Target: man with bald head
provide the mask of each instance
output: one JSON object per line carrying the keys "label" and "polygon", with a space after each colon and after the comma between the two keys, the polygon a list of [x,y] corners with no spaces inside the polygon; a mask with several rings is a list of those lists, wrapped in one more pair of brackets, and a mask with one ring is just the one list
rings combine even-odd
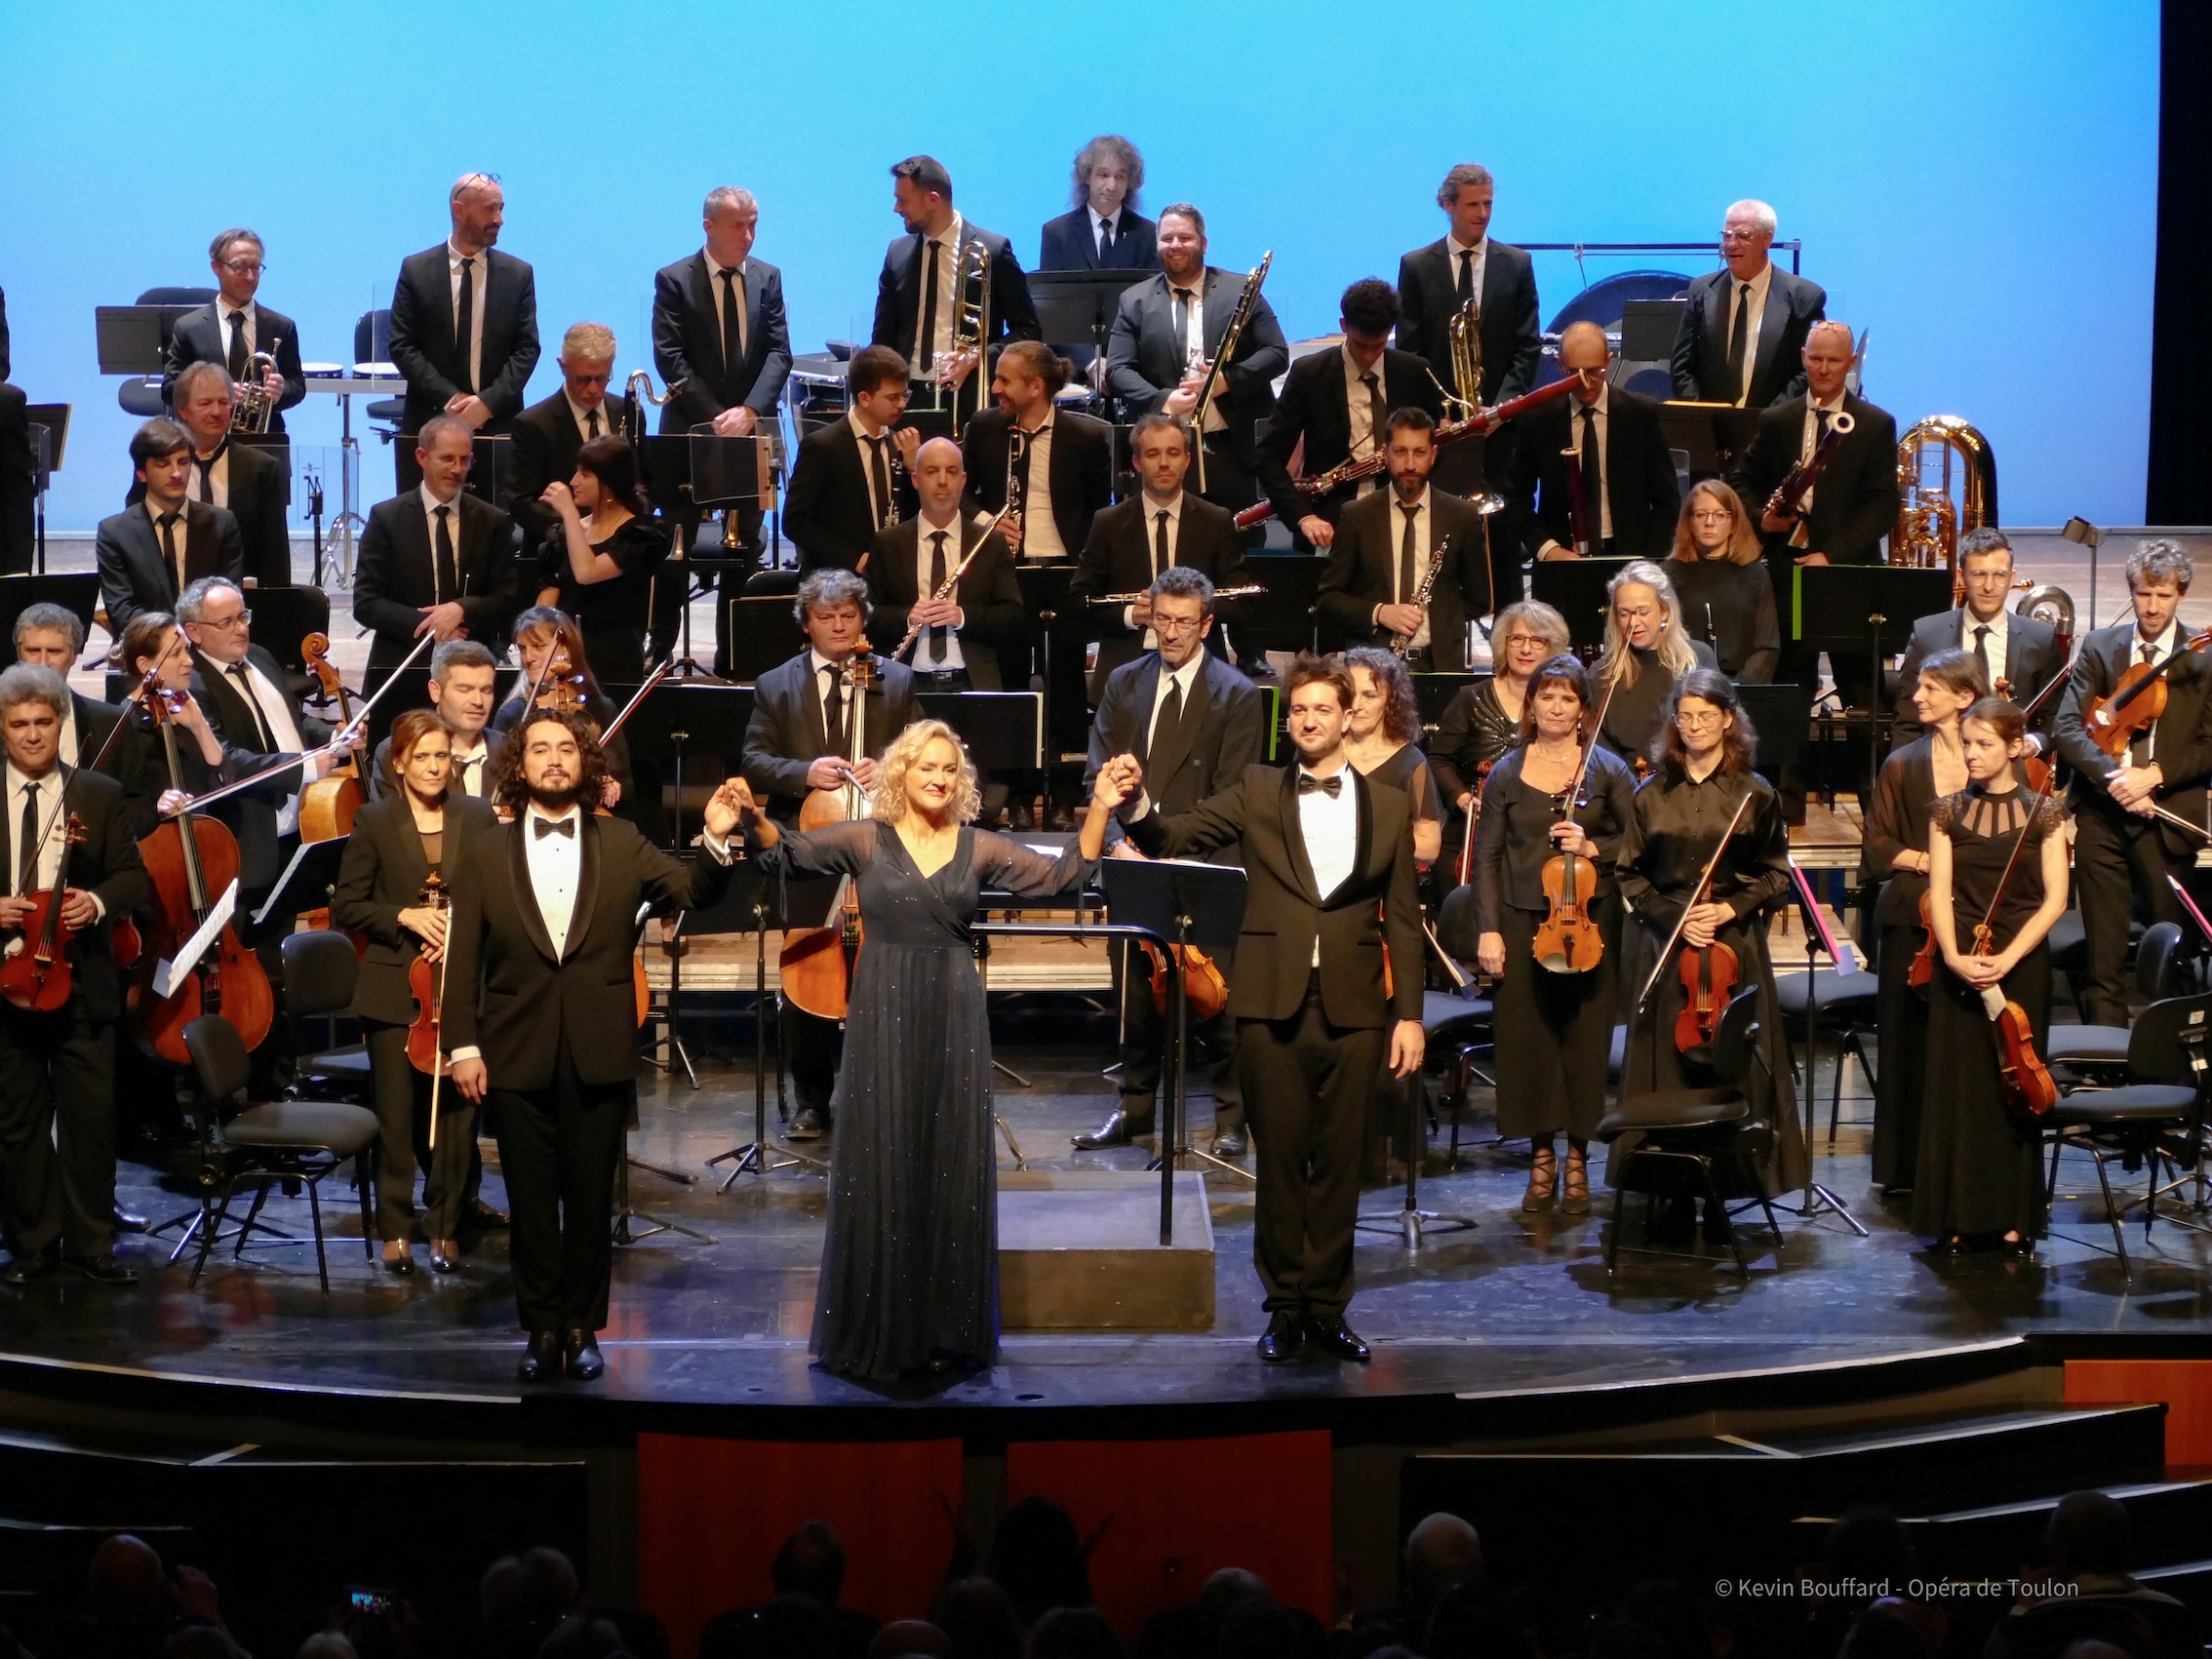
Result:
{"label": "man with bald head", "polygon": [[1762,201],[1736,201],[1726,212],[1720,244],[1724,267],[1690,283],[1673,349],[1672,372],[1675,398],[1766,409],[1801,394],[1806,382],[1798,361],[1811,325],[1824,317],[1825,294],[1819,286],[1776,267],[1767,255],[1778,225],[1774,210]]}
{"label": "man with bald head", "polygon": [[1607,382],[1611,348],[1602,328],[1591,321],[1572,323],[1561,336],[1558,353],[1562,373],[1587,372],[1587,385],[1527,415],[1521,423],[1526,436],[1517,455],[1516,496],[1521,505],[1528,553],[1539,560],[1588,556],[1664,559],[1670,553],[1679,507],[1679,484],[1655,401]]}
{"label": "man with bald head", "polygon": [[[895,646],[911,625],[922,629],[906,661],[914,670],[916,691],[1003,690],[1000,654],[1029,640],[1030,622],[1015,575],[1011,551],[996,531],[983,536],[985,519],[963,517],[960,504],[967,477],[961,449],[948,438],[932,438],[920,446],[910,471],[922,508],[918,516],[877,533],[866,562],[873,640],[886,650]],[[934,597],[959,571],[958,585],[943,600]]]}

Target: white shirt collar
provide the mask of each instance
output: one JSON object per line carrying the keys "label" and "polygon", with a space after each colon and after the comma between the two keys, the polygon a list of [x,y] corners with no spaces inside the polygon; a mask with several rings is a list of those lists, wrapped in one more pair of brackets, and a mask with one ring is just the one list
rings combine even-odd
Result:
{"label": "white shirt collar", "polygon": [[[2179,625],[2177,617],[2169,621],[2168,625],[2153,644],[2156,660],[2162,661],[2178,648]],[[2130,643],[2130,655],[2139,658],[2144,642],[2139,627],[2134,630]]]}
{"label": "white shirt collar", "polygon": [[453,750],[454,759],[457,762],[465,762],[486,752],[489,745],[484,731],[478,731],[471,744],[465,748],[459,747],[460,734],[456,730],[453,736],[453,741],[455,746]]}
{"label": "white shirt collar", "polygon": [[1196,679],[1203,670],[1206,653],[1203,646],[1182,667],[1172,669],[1163,676],[1163,681],[1172,681],[1180,684],[1187,700],[1193,690]]}
{"label": "white shirt collar", "polygon": [[479,250],[475,255],[464,255],[449,235],[446,246],[450,266],[456,266],[465,261],[487,258],[489,250]]}
{"label": "white shirt collar", "polygon": [[[1770,257],[1750,283],[1755,303],[1763,304],[1770,288],[1772,275],[1775,267]],[[1724,266],[1723,270],[1729,284],[1731,293],[1739,292],[1744,282]]]}
{"label": "white shirt collar", "polygon": [[702,246],[702,256],[712,281],[719,284],[720,274],[725,270],[734,270],[742,277],[749,273],[749,257],[733,266],[723,265]]}
{"label": "white shirt collar", "polygon": [[242,305],[234,307],[218,293],[215,304],[218,322],[226,325],[234,311],[242,314],[250,331],[254,328],[257,318],[257,301],[250,299]]}
{"label": "white shirt collar", "polygon": [[889,436],[889,429],[871,436],[863,423],[857,411],[849,412],[848,419],[856,438],[865,443],[872,443]]}
{"label": "white shirt collar", "polygon": [[455,541],[456,556],[458,551],[459,522],[458,494],[447,501],[441,502],[434,496],[426,482],[420,488],[420,495],[426,523],[430,528],[434,537],[437,512],[441,506],[452,509],[450,520],[451,532]]}
{"label": "white shirt collar", "polygon": [[1184,498],[1184,492],[1178,491],[1173,497],[1165,502],[1155,499],[1149,493],[1140,492],[1142,508],[1146,522],[1152,522],[1160,512],[1165,512],[1171,520],[1179,523],[1179,517]]}
{"label": "white shirt collar", "polygon": [[570,409],[579,432],[585,431],[589,415],[596,412],[600,418],[601,436],[609,435],[613,429],[613,419],[604,400],[595,410],[589,410],[577,404],[564,387],[562,396]]}
{"label": "white shirt collar", "polygon": [[1472,245],[1463,243],[1456,237],[1456,233],[1447,233],[1446,241],[1448,251],[1455,265],[1461,254],[1472,252],[1480,257],[1486,256],[1487,238],[1486,232],[1481,241]]}
{"label": "white shirt collar", "polygon": [[[1433,488],[1425,483],[1421,494],[1412,504],[1415,510],[1416,516],[1430,510],[1433,504]],[[1400,509],[1400,499],[1394,488],[1391,492],[1391,499],[1394,510]]]}
{"label": "white shirt collar", "polygon": [[1597,400],[1589,404],[1583,403],[1579,397],[1570,394],[1567,399],[1570,415],[1570,424],[1579,418],[1584,409],[1591,409],[1600,417],[1609,416],[1609,381],[1600,379]]}
{"label": "white shirt collar", "polygon": [[1087,204],[1086,210],[1088,216],[1094,245],[1100,225],[1113,225],[1118,236],[1118,222],[1125,209],[1118,208],[1112,216],[1102,216]]}
{"label": "white shirt collar", "polygon": [[942,524],[934,522],[929,518],[926,509],[917,516],[918,542],[925,542],[929,535],[942,532],[957,543],[963,523],[957,506],[951,517]]}
{"label": "white shirt collar", "polygon": [[1832,401],[1822,402],[1815,398],[1808,386],[1807,395],[1808,411],[1823,411],[1833,414],[1842,410],[1847,388],[1839,388]]}
{"label": "white shirt collar", "polygon": [[1298,764],[1298,769],[1301,773],[1315,777],[1318,781],[1324,781],[1331,776],[1342,776],[1351,770],[1349,761],[1343,758],[1340,753],[1339,766],[1327,772],[1316,771],[1301,759]]}

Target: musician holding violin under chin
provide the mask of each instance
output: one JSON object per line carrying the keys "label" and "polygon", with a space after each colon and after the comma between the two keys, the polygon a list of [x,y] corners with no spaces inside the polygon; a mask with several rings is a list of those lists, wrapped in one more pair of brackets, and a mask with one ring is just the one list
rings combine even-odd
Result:
{"label": "musician holding violin under chin", "polygon": [[[108,918],[128,915],[145,889],[145,869],[124,814],[122,785],[103,774],[60,764],[60,716],[70,697],[65,682],[49,669],[20,663],[0,673],[0,736],[5,742],[5,809],[0,817],[0,865],[10,876],[0,906],[0,987],[8,996],[0,1006],[0,1216],[15,1252],[5,1283],[20,1287],[49,1277],[64,1264],[97,1283],[130,1284],[138,1275],[113,1254],[115,1154],[114,1027],[123,1002],[109,936]],[[18,1004],[37,994],[41,957],[47,977],[65,970],[70,981],[65,1000],[47,1012]],[[56,933],[40,929],[32,894],[63,891]]]}

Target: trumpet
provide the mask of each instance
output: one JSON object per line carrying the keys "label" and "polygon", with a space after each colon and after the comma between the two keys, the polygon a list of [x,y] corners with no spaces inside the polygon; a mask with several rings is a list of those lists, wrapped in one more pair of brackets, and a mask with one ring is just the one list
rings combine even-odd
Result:
{"label": "trumpet", "polygon": [[[1096,605],[1130,605],[1148,597],[1151,588],[1126,592],[1092,596],[1087,602]],[[1212,596],[1215,601],[1260,595],[1268,592],[1264,584],[1251,583],[1215,589]]]}
{"label": "trumpet", "polygon": [[992,259],[988,248],[980,241],[973,240],[961,243],[954,283],[957,307],[954,321],[952,349],[932,366],[936,383],[940,389],[956,385],[967,370],[980,362],[982,345],[988,332],[988,305]]}
{"label": "trumpet", "polygon": [[272,336],[268,349],[255,351],[249,360],[247,379],[241,385],[233,408],[230,428],[232,432],[263,436],[269,431],[277,401],[266,389],[265,375],[279,372],[274,350],[279,340]]}
{"label": "trumpet", "polygon": [[[930,595],[931,602],[941,602],[953,596],[966,571],[983,549],[1007,514],[1009,509],[1003,509],[985,524],[973,546]],[[925,624],[910,622],[906,633],[889,656],[894,660],[903,658],[924,631]]]}

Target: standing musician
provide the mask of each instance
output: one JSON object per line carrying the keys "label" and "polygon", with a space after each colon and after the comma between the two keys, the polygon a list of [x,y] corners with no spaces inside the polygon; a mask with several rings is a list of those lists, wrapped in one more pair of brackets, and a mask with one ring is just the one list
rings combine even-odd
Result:
{"label": "standing musician", "polygon": [[[455,415],[477,435],[501,434],[522,407],[528,381],[540,354],[533,267],[494,247],[503,226],[504,193],[494,176],[473,172],[457,178],[449,195],[451,232],[443,243],[404,259],[393,293],[388,350],[408,384],[402,419],[402,434],[416,434],[438,414]],[[415,486],[413,448],[403,441],[394,445],[401,490]]]}
{"label": "standing musician", "polygon": [[173,611],[183,588],[209,574],[244,579],[243,545],[237,522],[226,509],[189,499],[194,449],[189,434],[176,422],[158,416],[144,423],[133,437],[129,452],[144,497],[121,513],[101,520],[96,534],[95,555],[109,630],[118,637],[140,611]]}
{"label": "standing musician", "polygon": [[[192,440],[192,469],[188,477],[188,493],[194,500],[229,511],[239,524],[245,569],[263,586],[293,586],[291,545],[286,517],[287,481],[283,462],[251,443],[234,441],[231,428],[237,389],[220,364],[203,360],[180,370],[174,382],[176,416]],[[135,483],[128,500],[139,499],[144,491]]]}
{"label": "standing musician", "polygon": [[1335,352],[1316,352],[1292,364],[1259,448],[1260,473],[1267,494],[1283,523],[1294,526],[1302,547],[1329,549],[1340,515],[1353,500],[1383,492],[1384,480],[1372,478],[1315,501],[1298,493],[1290,473],[1291,457],[1302,450],[1301,469],[1310,478],[1354,459],[1363,460],[1380,454],[1386,444],[1391,411],[1419,408],[1435,418],[1442,415],[1442,401],[1420,357],[1389,346],[1390,333],[1401,317],[1398,294],[1379,279],[1365,278],[1351,284],[1340,296],[1341,347]]}
{"label": "standing musician", "polygon": [[980,411],[968,426],[962,445],[971,498],[987,513],[996,513],[1013,500],[1018,506],[1001,523],[1001,533],[1019,559],[1070,563],[1087,542],[1093,518],[1112,499],[1112,429],[1103,420],[1056,409],[1054,399],[1073,375],[1068,361],[1037,341],[1016,341],[1000,349],[991,387],[996,406]]}
{"label": "standing musician", "polygon": [[[966,220],[953,207],[953,184],[945,168],[933,157],[916,154],[892,165],[894,208],[906,232],[890,243],[881,271],[871,339],[874,344],[890,347],[912,363],[916,382],[931,386],[964,387],[979,366],[957,345],[962,311],[972,297],[984,306],[986,336],[976,343],[985,350],[1002,339],[1038,339],[1041,332],[1021,269],[1007,238]],[[989,259],[988,280],[980,296],[964,293],[960,281],[962,249],[978,244]]]}
{"label": "standing musician", "polygon": [[541,497],[557,516],[558,524],[546,536],[540,553],[544,582],[538,602],[556,604],[579,626],[594,673],[602,680],[633,684],[643,673],[654,580],[670,550],[670,530],[655,523],[638,483],[634,452],[623,440],[610,436],[588,442],[579,449],[571,479],[549,483]]}
{"label": "standing musician", "polygon": [[[1354,688],[1343,663],[1302,653],[1285,677],[1289,732],[1299,763],[1288,770],[1257,765],[1191,811],[1165,817],[1144,793],[1122,810],[1132,840],[1150,856],[1197,856],[1239,842],[1249,884],[1228,1012],[1238,1023],[1238,1071],[1244,1100],[1257,1116],[1259,1151],[1254,1254],[1271,1321],[1258,1348],[1263,1361],[1285,1363],[1309,1348],[1326,1358],[1365,1363],[1371,1352],[1344,1320],[1353,1289],[1353,1241],[1369,1095],[1384,1062],[1401,1079],[1419,1069],[1425,1048],[1422,952],[1409,804],[1402,792],[1371,784],[1348,764],[1342,747]],[[1377,963],[1387,949],[1392,988],[1387,998]],[[1116,763],[1139,770],[1132,756]]]}
{"label": "standing musician", "polygon": [[[497,757],[499,734],[487,731],[496,703],[496,659],[489,648],[472,639],[452,639],[436,647],[431,653],[427,695],[449,733],[450,763],[455,794],[488,800]],[[369,781],[371,795],[380,797],[398,791],[401,777],[392,761],[392,739],[388,734],[375,749]]]}
{"label": "standing musician", "polygon": [[606,776],[597,739],[581,716],[533,712],[503,751],[494,800],[515,818],[471,837],[462,853],[479,877],[457,887],[447,944],[452,956],[443,1036],[452,1057],[451,1084],[472,1104],[494,1099],[494,1121],[511,1207],[511,1259],[521,1323],[531,1333],[519,1373],[524,1381],[597,1378],[605,1367],[594,1337],[607,1321],[613,1189],[639,1065],[632,971],[641,902],[662,913],[712,906],[729,884],[727,837],[738,821],[722,789],[704,808],[706,858],[685,863],[652,847],[630,824],[587,811]]}
{"label": "standing musician", "polygon": [[[1553,608],[1538,601],[1520,601],[1499,611],[1492,627],[1493,674],[1457,690],[1444,709],[1429,751],[1438,790],[1452,810],[1446,851],[1454,853],[1465,845],[1465,830],[1475,802],[1493,765],[1521,742],[1527,696],[1534,674],[1546,661],[1570,651],[1571,635],[1565,619]],[[1473,961],[1471,949],[1453,954]]]}
{"label": "standing musician", "polygon": [[1750,516],[1732,488],[1716,477],[1693,483],[1682,504],[1665,570],[1677,592],[1686,630],[1713,650],[1718,667],[1737,684],[1771,684],[1780,655],[1781,639],[1773,585]]}
{"label": "standing musician", "polygon": [[1798,363],[1812,326],[1824,317],[1825,294],[1819,286],[1775,267],[1768,256],[1778,223],[1773,209],[1763,202],[1746,199],[1727,208],[1719,244],[1725,267],[1690,283],[1673,349],[1672,372],[1674,397],[1762,410],[1803,394],[1807,379]]}
{"label": "standing musician", "polygon": [[[125,817],[122,786],[107,775],[63,765],[59,754],[60,720],[70,695],[63,679],[49,669],[19,663],[0,673],[0,737],[5,747],[6,810],[0,810],[0,845],[10,882],[0,903],[0,938],[10,962],[41,947],[30,931],[34,894],[53,893],[59,904],[72,985],[61,1007],[44,1012],[0,1003],[0,1211],[14,1255],[5,1283],[18,1287],[51,1277],[64,1263],[95,1283],[128,1285],[138,1275],[114,1254],[115,1186],[114,1024],[123,1009],[108,919],[129,914],[145,889],[145,870]],[[67,885],[59,881],[65,847],[68,858]],[[83,840],[70,847],[68,838],[81,825]]]}
{"label": "standing musician", "polygon": [[[2082,1016],[2086,1021],[2125,1026],[2129,1015],[2125,970],[2130,917],[2138,907],[2153,921],[2185,921],[2166,875],[2187,880],[2203,840],[2156,817],[2156,808],[2199,824],[2205,820],[2206,780],[2212,773],[2212,731],[2207,731],[2207,710],[2212,701],[2212,660],[2185,649],[2191,642],[2178,623],[2178,609],[2193,577],[2193,562],[2178,543],[2157,537],[2142,542],[2126,563],[2133,616],[2085,637],[2052,729],[2055,746],[2074,772],[2069,801],[2074,819],[2074,878],[2087,941]],[[2164,710],[2113,754],[2093,742],[2088,724],[2093,705],[2111,697],[2124,675],[2169,663]],[[2155,705],[2149,692],[2135,702]]]}
{"label": "standing musician", "polygon": [[[870,612],[866,580],[851,572],[832,568],[815,571],[802,580],[793,611],[810,643],[807,651],[760,675],[742,747],[741,772],[770,817],[793,829],[810,792],[842,788],[849,771],[863,788],[875,782],[878,755],[917,718],[913,674],[905,665],[875,652],[876,678],[867,686],[860,704],[865,758],[849,769],[853,733],[850,724],[853,692],[844,676],[866,638]],[[817,1017],[785,996],[781,1010],[781,1038],[799,1105],[786,1133],[794,1140],[818,1138],[832,1128],[832,1100],[840,1047],[839,1021]]]}
{"label": "standing musician", "polygon": [[[449,911],[425,900],[428,879],[436,874],[449,897],[467,884],[504,873],[467,867],[466,849],[496,822],[490,803],[454,788],[451,731],[435,710],[411,709],[397,717],[387,741],[399,787],[363,807],[355,819],[332,900],[333,922],[368,937],[352,1010],[363,1025],[380,1128],[376,1206],[384,1268],[394,1275],[411,1275],[416,1167],[425,1171],[421,1225],[435,1272],[452,1273],[460,1260],[459,1226],[476,1139],[475,1107],[454,1087],[439,1089],[438,1144],[432,1149],[427,1132],[432,1075],[410,1062],[410,1027],[426,1014],[411,985],[412,965],[419,958],[430,968],[433,996],[438,995]],[[441,1030],[433,1042],[434,1054],[447,1048]]]}
{"label": "standing musician", "polygon": [[[1089,738],[1086,797],[1112,757],[1127,753],[1141,762],[1156,810],[1170,816],[1187,811],[1240,780],[1263,757],[1264,703],[1252,682],[1204,646],[1214,629],[1213,583],[1202,571],[1172,565],[1150,582],[1145,603],[1155,647],[1114,668],[1106,679]],[[1119,960],[1123,1017],[1119,1104],[1098,1129],[1073,1138],[1077,1149],[1119,1147],[1154,1131],[1156,1100],[1162,1076],[1163,1017],[1142,956]],[[1214,1080],[1215,1126],[1212,1150],[1217,1157],[1241,1157],[1248,1148],[1244,1107],[1235,1084],[1235,1023],[1220,1016],[1191,1026],[1201,1051],[1209,1055]],[[1110,856],[1144,856],[1118,822],[1107,829]],[[1237,851],[1232,845],[1216,850],[1212,861],[1236,865]],[[1224,977],[1233,981],[1233,962],[1227,952],[1214,959]]]}
{"label": "standing musician", "polygon": [[5,365],[0,363],[0,574],[30,573],[36,554],[37,461],[32,450],[27,399],[20,387],[5,383]]}
{"label": "standing musician", "polygon": [[922,435],[917,429],[899,426],[911,393],[907,360],[887,346],[869,346],[853,354],[847,370],[849,414],[807,434],[798,447],[783,511],[782,528],[799,549],[803,572],[831,567],[860,571],[877,533],[912,515],[917,506],[911,477]]}
{"label": "standing musician", "polygon": [[749,191],[726,184],[708,192],[702,210],[703,246],[699,252],[664,267],[655,274],[652,315],[653,362],[671,395],[659,417],[662,434],[685,433],[706,424],[723,437],[748,437],[776,424],[774,418],[791,368],[791,350],[780,268],[751,257],[759,220],[758,203]]}
{"label": "standing musician", "polygon": [[[1980,662],[1989,691],[2003,685],[2002,694],[2025,710],[2068,665],[2053,623],[2007,610],[2015,575],[2013,551],[2002,532],[1993,526],[1965,532],[1958,539],[1956,567],[1964,588],[1964,606],[1916,620],[1899,671],[1901,687],[1897,713],[1899,736],[1917,732],[1913,694],[1919,666],[1936,652],[1954,648],[1965,650]],[[2047,733],[2056,711],[2054,701],[2035,713],[2027,739],[2037,753],[2050,748]]]}
{"label": "standing musician", "polygon": [[1127,139],[1114,134],[1091,138],[1074,159],[1072,211],[1045,222],[1041,231],[1039,270],[1158,270],[1157,224],[1137,212],[1145,169],[1141,155]]}
{"label": "standing musician", "polygon": [[[1318,615],[1355,643],[1388,646],[1396,635],[1410,641],[1403,654],[1414,669],[1458,672],[1466,668],[1469,625],[1491,610],[1496,589],[1483,518],[1468,500],[1431,487],[1435,422],[1425,408],[1403,408],[1387,416],[1385,445],[1392,486],[1346,506],[1330,540],[1327,566],[1319,582]],[[1440,553],[1443,564],[1430,573]]]}
{"label": "standing musician", "polygon": [[[17,662],[47,668],[66,679],[83,652],[86,635],[84,624],[72,610],[51,602],[39,602],[25,608],[17,617],[13,636]],[[100,752],[124,710],[114,705],[93,699],[71,689],[68,703],[60,710],[59,756],[65,767],[87,765]],[[111,749],[99,770],[116,778],[122,777],[117,751]]]}
{"label": "standing musician", "polygon": [[518,573],[513,555],[513,524],[507,514],[464,489],[474,454],[469,428],[457,417],[439,415],[426,423],[416,439],[418,485],[372,507],[360,546],[353,603],[354,619],[374,632],[367,668],[376,682],[406,659],[426,633],[443,642],[467,638],[501,646],[516,607]]}
{"label": "standing musician", "polygon": [[1599,698],[1606,707],[1600,739],[1639,770],[1637,763],[1654,764],[1653,739],[1662,737],[1677,684],[1695,668],[1716,668],[1713,651],[1683,628],[1680,603],[1663,567],[1638,560],[1623,568],[1608,583],[1604,643],[1595,673]]}
{"label": "standing musician", "polygon": [[2022,711],[2007,699],[1989,697],[1974,703],[1960,725],[1969,785],[1933,803],[1928,843],[1930,917],[1942,962],[1929,991],[1926,1090],[1912,1210],[1912,1229],[1951,1254],[1995,1244],[2013,1256],[2031,1256],[2045,1215],[2040,1128],[2008,1109],[1988,996],[1993,992],[2025,1015],[2038,1058],[2048,1028],[2051,977],[2047,933],[2067,908],[2068,883],[2064,815],[2056,799],[2030,791],[2017,779],[2016,765],[2028,752]]}
{"label": "standing musician", "polygon": [[[1002,690],[1000,650],[1013,651],[1028,640],[1029,620],[1014,573],[1012,554],[998,530],[985,538],[982,524],[961,509],[966,477],[960,448],[947,438],[931,438],[917,451],[913,473],[921,503],[920,515],[877,533],[867,564],[866,579],[879,629],[894,643],[916,624],[922,629],[908,659],[921,691]],[[939,600],[935,595],[972,554],[951,596]]]}
{"label": "standing musician", "polygon": [[564,335],[557,362],[564,382],[551,396],[526,409],[514,418],[507,480],[507,512],[521,528],[524,548],[537,548],[559,522],[557,514],[541,499],[548,484],[569,479],[574,473],[576,453],[591,439],[626,435],[622,405],[608,398],[617,353],[616,337],[604,324],[585,322],[573,325]]}
{"label": "standing musician", "polygon": [[[252,384],[273,402],[267,431],[276,436],[286,432],[283,412],[302,402],[306,394],[296,326],[292,319],[257,302],[257,291],[267,263],[260,236],[247,228],[230,228],[219,233],[210,244],[210,268],[217,283],[217,299],[177,319],[168,343],[162,393],[164,402],[182,413],[176,388],[182,372],[195,362],[212,362],[223,367],[237,393]],[[274,366],[253,364],[257,353],[274,358]]]}
{"label": "standing musician", "polygon": [[1655,401],[1608,382],[1610,344],[1598,323],[1570,323],[1559,344],[1561,375],[1584,372],[1584,381],[1563,399],[1543,405],[1522,418],[1524,433],[1518,448],[1516,492],[1529,527],[1526,537],[1530,557],[1546,560],[1589,556],[1659,559],[1667,557],[1681,499],[1671,454]]}
{"label": "standing musician", "polygon": [[1406,793],[1412,809],[1412,835],[1416,863],[1426,869],[1441,855],[1443,809],[1425,754],[1417,742],[1422,731],[1411,680],[1402,658],[1373,648],[1356,648],[1343,654],[1354,684],[1354,698],[1345,729],[1344,748],[1347,759],[1362,774]]}
{"label": "standing musician", "polygon": [[[1108,391],[1132,415],[1158,413],[1190,419],[1212,358],[1217,354],[1247,279],[1205,264],[1206,241],[1204,217],[1194,205],[1176,202],[1161,212],[1158,236],[1161,275],[1127,290],[1119,302],[1108,349]],[[1257,423],[1275,411],[1274,380],[1289,367],[1288,342],[1263,293],[1220,376],[1203,421],[1205,496],[1235,512],[1258,498]]]}

